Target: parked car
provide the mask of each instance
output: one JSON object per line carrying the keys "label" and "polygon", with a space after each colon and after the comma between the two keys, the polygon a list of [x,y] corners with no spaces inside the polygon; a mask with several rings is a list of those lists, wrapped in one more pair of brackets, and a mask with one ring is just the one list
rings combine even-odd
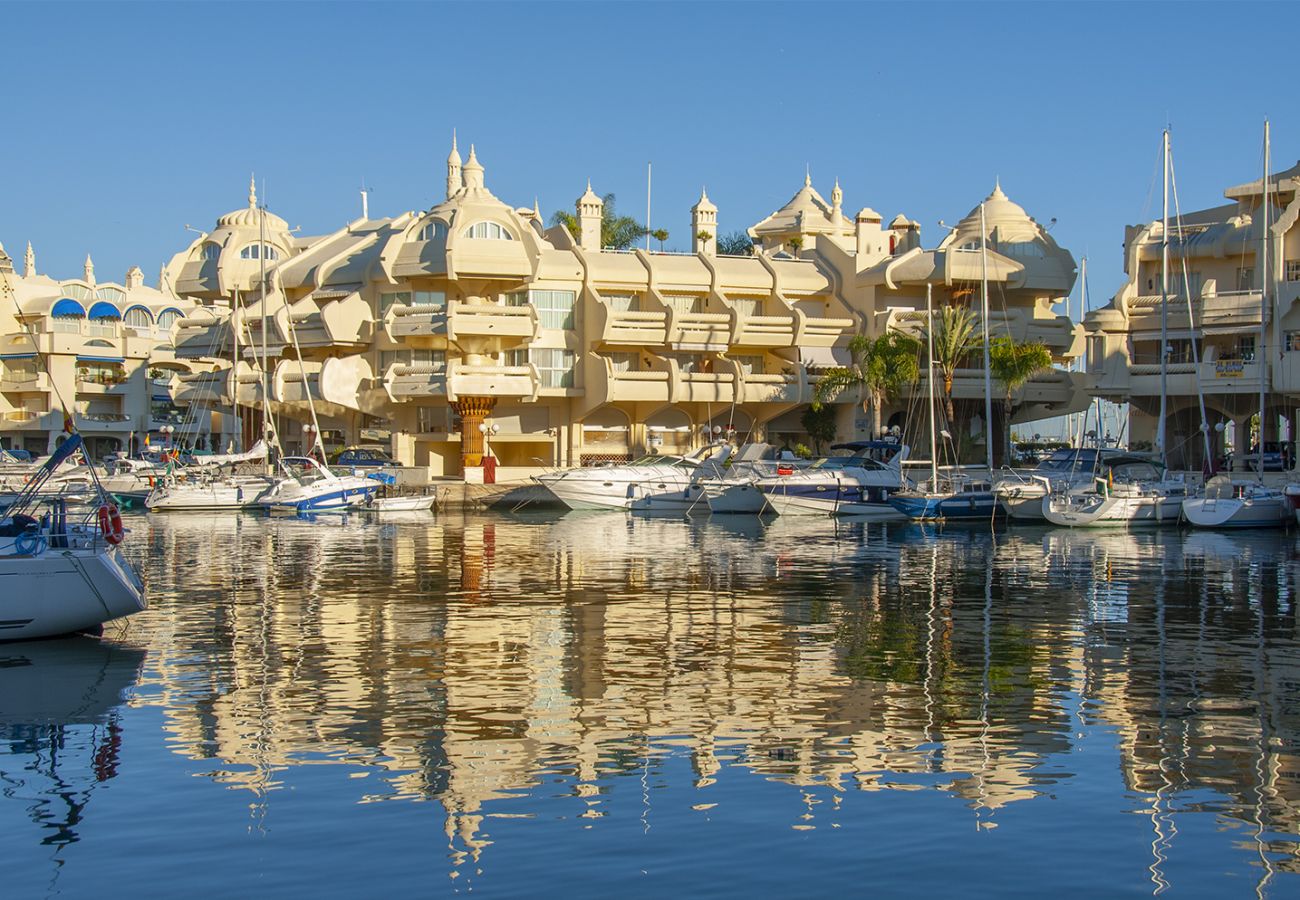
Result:
{"label": "parked car", "polygon": [[[1263,462],[1264,471],[1285,471],[1292,468],[1292,448],[1290,442],[1276,442],[1266,441],[1264,445]],[[1251,471],[1259,471],[1260,463],[1260,450],[1257,445],[1249,449],[1244,456],[1243,463],[1246,468]]]}
{"label": "parked car", "polygon": [[360,447],[353,447],[344,450],[337,456],[336,465],[340,467],[367,468],[400,467],[401,463],[393,459],[388,452],[380,448]]}
{"label": "parked car", "polygon": [[33,456],[28,450],[16,448],[14,449],[5,449],[4,453],[17,460],[24,462],[32,462]]}

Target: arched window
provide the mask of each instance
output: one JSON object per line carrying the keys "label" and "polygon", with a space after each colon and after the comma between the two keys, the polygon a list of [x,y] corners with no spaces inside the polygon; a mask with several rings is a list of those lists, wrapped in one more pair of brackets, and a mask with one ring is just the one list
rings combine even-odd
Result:
{"label": "arched window", "polygon": [[157,324],[160,329],[170,329],[178,318],[183,317],[183,315],[180,311],[173,308],[166,308],[157,316]]}
{"label": "arched window", "polygon": [[201,260],[209,261],[218,259],[221,252],[221,248],[219,244],[212,242],[206,242],[201,245],[200,256]]}
{"label": "arched window", "polygon": [[153,318],[150,312],[144,306],[134,306],[125,311],[124,317],[124,322],[126,326],[138,329],[147,329],[152,327],[153,323]]}
{"label": "arched window", "polygon": [[251,244],[241,249],[240,258],[250,260],[264,259],[268,261],[275,261],[279,259],[279,255],[276,248],[268,244]]}
{"label": "arched window", "polygon": [[447,232],[447,226],[443,223],[439,221],[432,221],[423,226],[419,232],[418,239],[423,241],[427,241],[445,239]]}
{"label": "arched window", "polygon": [[510,232],[498,223],[485,221],[476,223],[468,227],[464,232],[465,238],[478,239],[509,240],[514,240]]}
{"label": "arched window", "polygon": [[1044,258],[1045,254],[1043,247],[1034,241],[1022,241],[1020,242],[1012,242],[1000,243],[997,247],[998,252],[1011,257],[1026,258]]}
{"label": "arched window", "polygon": [[126,296],[124,291],[118,288],[109,286],[97,288],[95,295],[97,299],[114,303],[119,303],[125,300]]}

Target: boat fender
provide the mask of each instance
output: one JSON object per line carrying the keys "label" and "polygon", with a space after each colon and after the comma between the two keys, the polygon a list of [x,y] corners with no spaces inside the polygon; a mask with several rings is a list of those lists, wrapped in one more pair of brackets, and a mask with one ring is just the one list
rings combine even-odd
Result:
{"label": "boat fender", "polygon": [[120,544],[124,537],[124,528],[120,514],[116,504],[104,504],[99,507],[97,514],[98,523],[105,540],[110,544],[115,545]]}

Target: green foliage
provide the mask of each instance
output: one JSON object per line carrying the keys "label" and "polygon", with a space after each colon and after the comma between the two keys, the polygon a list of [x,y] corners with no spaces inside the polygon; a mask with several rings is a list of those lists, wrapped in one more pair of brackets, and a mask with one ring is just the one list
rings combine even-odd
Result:
{"label": "green foliage", "polygon": [[717,236],[717,252],[723,255],[746,256],[752,256],[754,251],[754,245],[752,240],[745,231],[736,231],[729,234]]}
{"label": "green foliage", "polygon": [[982,349],[983,343],[977,328],[978,319],[972,310],[956,306],[944,306],[937,311],[933,328],[933,341],[934,363],[941,377],[947,423],[950,430],[955,428],[955,413],[952,398],[953,381],[955,372],[970,355]]}
{"label": "green foliage", "polygon": [[813,406],[818,409],[832,397],[852,388],[860,388],[866,392],[873,414],[873,437],[879,435],[884,403],[896,397],[903,388],[917,382],[920,372],[918,358],[920,346],[910,335],[897,331],[889,331],[877,339],[861,334],[854,336],[849,345],[852,361],[851,366],[832,369],[824,373],[816,388],[813,399]]}
{"label": "green foliage", "polygon": [[832,408],[820,405],[816,407],[809,406],[802,415],[800,422],[806,433],[813,442],[816,451],[819,455],[822,450],[822,445],[834,440],[836,431],[835,414]]}
{"label": "green foliage", "polygon": [[1001,383],[1005,390],[1003,407],[1004,443],[1004,460],[1010,460],[1011,450],[1010,421],[1014,410],[1013,394],[1036,375],[1052,368],[1052,356],[1047,347],[1039,342],[1015,343],[1008,335],[993,339],[989,347],[990,375]]}
{"label": "green foliage", "polygon": [[669,231],[666,229],[661,228],[648,232],[649,236],[659,242],[661,252],[664,250],[663,246],[669,237]]}
{"label": "green foliage", "polygon": [[[610,193],[603,196],[603,210],[601,228],[601,246],[608,249],[627,250],[639,239],[648,233],[646,228],[630,216],[618,216],[615,207],[615,195]],[[576,214],[561,209],[551,216],[551,225],[562,225],[567,228],[576,241],[580,236],[580,229]]]}
{"label": "green foliage", "polygon": [[795,455],[801,459],[810,459],[813,455],[813,450],[806,445],[801,443],[796,443],[793,451]]}

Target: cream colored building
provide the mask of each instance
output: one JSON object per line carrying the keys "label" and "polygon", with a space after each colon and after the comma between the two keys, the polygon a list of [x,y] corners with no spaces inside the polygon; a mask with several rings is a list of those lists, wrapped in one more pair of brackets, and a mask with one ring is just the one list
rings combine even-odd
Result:
{"label": "cream colored building", "polygon": [[[445,198],[427,210],[386,218],[359,218],[329,235],[298,237],[281,216],[260,213],[255,196],[170,261],[165,273],[177,292],[203,307],[180,323],[176,355],[203,361],[206,370],[177,380],[176,401],[228,410],[234,398],[250,409],[260,403],[261,378],[254,364],[266,345],[269,396],[286,448],[298,447],[312,400],[329,445],[389,440],[398,458],[436,475],[455,475],[481,458],[485,430],[492,455],[517,476],[547,466],[625,459],[648,450],[679,451],[725,432],[783,442],[804,439],[799,417],[812,398],[820,370],[847,361],[844,347],[853,333],[918,327],[926,283],[935,286],[935,303],[968,303],[978,296],[978,214],[966,217],[936,250],[922,250],[918,224],[900,215],[887,226],[870,208],[846,217],[838,182],[829,203],[806,181],[787,204],[750,229],[757,252],[741,257],[716,253],[721,213],[704,192],[689,212],[692,253],[621,251],[601,247],[602,200],[589,186],[576,201],[577,234],[545,224],[537,208],[515,208],[493,195],[474,148],[464,161],[454,145],[447,162]],[[998,189],[986,201],[993,292],[991,329],[1047,342],[1060,362],[1078,352],[1074,326],[1054,308],[1067,295],[1074,278],[1074,259]],[[1067,374],[1053,371],[1025,387],[1022,419],[1069,412],[1079,395]],[[841,437],[866,438],[870,426],[855,397],[843,397]],[[956,397],[983,400],[982,369],[960,372]],[[893,425],[915,401],[903,397],[891,412]],[[245,444],[257,433],[256,414],[246,414]],[[907,433],[925,428],[924,416],[913,416]],[[267,285],[266,316],[260,300],[264,271]]]}
{"label": "cream colored building", "polygon": [[192,303],[145,285],[142,271],[132,266],[121,283],[97,281],[92,260],[87,257],[81,279],[59,280],[37,273],[33,249],[28,244],[22,275],[15,273],[12,261],[0,247],[0,277],[5,279],[11,291],[0,290],[0,441],[4,446],[46,455],[65,435],[65,412],[72,418],[95,460],[115,451],[141,450],[149,440],[155,447],[179,440],[206,447],[214,430],[221,432],[220,413],[179,408],[170,400],[170,380],[189,366],[175,361],[171,347],[175,327],[193,307]]}
{"label": "cream colored building", "polygon": [[[1266,441],[1294,437],[1286,423],[1294,416],[1300,388],[1300,245],[1300,196],[1300,164],[1270,178],[1268,271],[1260,270],[1263,192],[1261,179],[1226,189],[1227,204],[1182,215],[1180,225],[1171,224],[1169,238],[1170,276],[1167,313],[1168,358],[1165,365],[1168,391],[1166,447],[1173,467],[1198,469],[1205,454],[1198,395],[1204,399],[1213,455],[1223,453],[1227,437],[1235,433],[1238,451],[1248,449],[1251,417],[1258,414],[1261,377],[1267,394]],[[1090,391],[1103,398],[1130,403],[1129,436],[1131,444],[1155,446],[1161,391],[1160,358],[1163,227],[1158,221],[1125,229],[1124,270],[1129,279],[1108,305],[1086,316]],[[1269,286],[1264,347],[1259,346],[1263,284]]]}

